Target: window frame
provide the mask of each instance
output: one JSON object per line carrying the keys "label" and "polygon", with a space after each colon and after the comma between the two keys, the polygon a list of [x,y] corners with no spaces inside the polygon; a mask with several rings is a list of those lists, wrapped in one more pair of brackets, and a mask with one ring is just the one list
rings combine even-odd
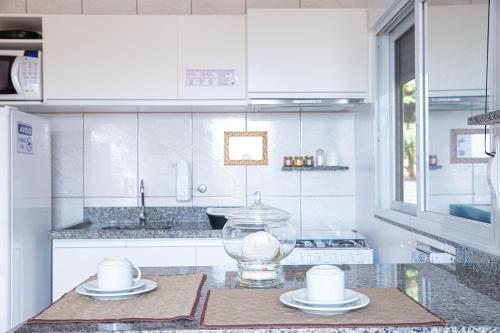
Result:
{"label": "window frame", "polygon": [[[426,46],[426,0],[401,0],[395,2],[382,18],[378,20],[372,31],[372,37],[375,45],[373,57],[374,70],[373,85],[374,89],[376,140],[376,171],[375,216],[395,222],[401,225],[451,241],[481,249],[488,252],[496,254],[500,254],[500,225],[497,221],[496,213],[497,207],[495,197],[492,195],[492,218],[490,224],[444,214],[427,211],[428,168],[424,167],[428,164],[428,112],[427,91]],[[414,16],[415,40],[415,62],[417,141],[417,203],[413,210],[406,204],[394,201],[395,182],[396,178],[394,173],[395,163],[395,140],[394,103],[393,97],[394,93],[394,73],[393,59],[394,55],[389,37],[389,32],[393,31],[401,24],[405,26],[407,17],[413,10]],[[500,4],[492,7],[491,27],[499,26]],[[496,42],[496,50],[500,50],[500,42]]]}

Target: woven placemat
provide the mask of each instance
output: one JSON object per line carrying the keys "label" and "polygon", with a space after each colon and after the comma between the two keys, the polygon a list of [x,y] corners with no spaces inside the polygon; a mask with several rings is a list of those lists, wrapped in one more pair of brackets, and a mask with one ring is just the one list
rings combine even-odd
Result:
{"label": "woven placemat", "polygon": [[75,290],[69,292],[56,302],[28,321],[30,323],[87,322],[111,322],[134,321],[138,320],[147,321],[186,319],[193,320],[195,311],[199,300],[202,287],[206,278],[205,274],[191,274],[187,275],[157,276],[143,276],[143,278],[155,281],[158,285],[155,290],[129,299],[110,301],[99,300],[77,294]]}
{"label": "woven placemat", "polygon": [[210,290],[207,296],[201,320],[201,328],[267,328],[290,327],[298,328],[303,327],[349,327],[382,326],[445,325],[444,321],[440,318],[396,288],[360,288],[355,290],[365,294],[370,298],[370,303],[367,307],[335,316],[322,316],[307,314],[295,309],[286,306],[280,303],[279,296],[289,290],[279,289],[256,290],[244,289],[230,289]]}

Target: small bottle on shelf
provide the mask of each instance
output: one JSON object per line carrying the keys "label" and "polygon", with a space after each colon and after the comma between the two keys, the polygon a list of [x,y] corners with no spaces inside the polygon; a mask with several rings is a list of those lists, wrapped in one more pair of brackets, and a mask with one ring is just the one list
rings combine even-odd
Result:
{"label": "small bottle on shelf", "polygon": [[286,156],[285,155],[284,160],[283,166],[286,167],[293,167],[294,165],[294,160],[292,156]]}
{"label": "small bottle on shelf", "polygon": [[324,151],[322,149],[318,149],[317,151],[316,149],[316,166],[321,167],[323,167],[325,163]]}
{"label": "small bottle on shelf", "polygon": [[295,156],[294,161],[294,166],[297,167],[303,167],[304,165],[304,160],[302,156]]}
{"label": "small bottle on shelf", "polygon": [[305,159],[304,165],[307,167],[314,167],[314,157],[312,156],[306,156]]}

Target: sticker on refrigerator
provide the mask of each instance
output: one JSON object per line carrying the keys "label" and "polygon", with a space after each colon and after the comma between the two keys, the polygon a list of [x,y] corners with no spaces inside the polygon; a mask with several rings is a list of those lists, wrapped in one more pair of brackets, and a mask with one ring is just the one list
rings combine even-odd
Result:
{"label": "sticker on refrigerator", "polygon": [[235,86],[237,79],[234,69],[186,69],[186,86]]}
{"label": "sticker on refrigerator", "polygon": [[18,153],[29,154],[33,154],[32,126],[28,124],[19,122],[17,124],[17,151]]}

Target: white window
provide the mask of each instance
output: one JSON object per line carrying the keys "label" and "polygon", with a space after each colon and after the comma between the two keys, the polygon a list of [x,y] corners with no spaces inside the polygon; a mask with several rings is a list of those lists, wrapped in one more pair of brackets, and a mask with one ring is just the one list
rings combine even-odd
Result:
{"label": "white window", "polygon": [[487,2],[443,2],[439,0],[401,1],[393,9],[393,15],[382,20],[376,32],[375,74],[376,78],[377,164],[377,216],[447,239],[489,250],[494,252],[500,242],[499,228],[495,228],[492,217],[494,213],[488,181],[488,157],[484,152],[489,150],[489,134],[481,127],[467,126],[467,117],[484,112],[488,108],[485,103],[488,6]]}

